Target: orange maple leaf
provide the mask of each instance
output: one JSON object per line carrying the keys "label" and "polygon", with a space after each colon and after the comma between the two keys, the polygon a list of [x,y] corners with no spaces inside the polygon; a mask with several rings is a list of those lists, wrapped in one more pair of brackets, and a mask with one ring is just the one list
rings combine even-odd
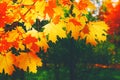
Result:
{"label": "orange maple leaf", "polygon": [[27,48],[36,52],[40,51],[39,50],[39,46],[35,43],[39,40],[37,38],[33,37],[30,35],[29,35],[23,40],[23,44],[25,44]]}
{"label": "orange maple leaf", "polygon": [[[83,10],[83,9],[86,9],[88,5],[88,2],[90,2],[87,0],[87,1],[81,0],[80,1],[75,3],[79,10]],[[88,1],[88,2],[87,1]]]}
{"label": "orange maple leaf", "polygon": [[5,51],[9,49],[11,49],[9,48],[13,45],[9,42],[6,41],[8,40],[3,39],[1,40],[0,41],[0,52]]}
{"label": "orange maple leaf", "polygon": [[54,24],[58,24],[60,20],[60,15],[55,16],[52,20],[52,21]]}
{"label": "orange maple leaf", "polygon": [[33,29],[29,31],[28,30],[27,35],[31,35],[31,36],[36,38],[37,40],[38,38],[37,42],[34,43],[37,44],[40,48],[44,50],[45,53],[49,47],[47,43],[47,40],[45,36],[44,32],[38,32],[37,30]]}
{"label": "orange maple leaf", "polygon": [[81,25],[80,20],[79,22],[76,18],[72,18],[68,20],[70,21],[68,22],[66,27],[67,33],[71,32],[71,37],[73,37],[76,41],[78,39],[80,30],[81,30]]}
{"label": "orange maple leaf", "polygon": [[68,21],[71,22],[76,26],[80,26],[81,25],[80,22],[73,18]]}
{"label": "orange maple leaf", "polygon": [[89,30],[88,25],[85,25],[85,26],[82,30],[83,33],[85,34],[89,34]]}
{"label": "orange maple leaf", "polygon": [[11,75],[12,75],[12,74],[14,70],[14,66],[13,66],[15,63],[15,59],[16,59],[15,55],[10,52],[6,53],[1,53],[0,56],[0,72],[1,74],[4,70],[4,73]]}
{"label": "orange maple leaf", "polygon": [[37,67],[41,67],[42,65],[41,59],[35,54],[37,53],[31,52],[25,53],[21,52],[19,56],[16,57],[18,58],[16,58],[18,63],[16,65],[17,67],[24,70],[25,71],[29,70],[29,72],[31,72],[36,73],[37,71]]}
{"label": "orange maple leaf", "polygon": [[45,8],[44,13],[46,17],[46,13],[47,15],[48,13],[49,17],[53,17],[54,15],[54,9],[56,6],[56,0],[48,0],[48,4]]}
{"label": "orange maple leaf", "polygon": [[31,36],[32,35],[28,35],[23,41],[23,44],[28,44],[37,42],[37,39],[36,38]]}
{"label": "orange maple leaf", "polygon": [[0,27],[4,27],[6,23],[7,23],[11,22],[10,18],[6,15],[7,7],[7,3],[5,2],[1,3],[0,4]]}
{"label": "orange maple leaf", "polygon": [[66,5],[70,4],[70,0],[59,0],[60,4]]}

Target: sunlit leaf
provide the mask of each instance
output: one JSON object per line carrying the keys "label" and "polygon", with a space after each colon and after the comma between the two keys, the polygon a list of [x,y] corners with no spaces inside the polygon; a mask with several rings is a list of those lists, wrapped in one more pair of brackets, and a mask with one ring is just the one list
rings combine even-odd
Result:
{"label": "sunlit leaf", "polygon": [[51,22],[51,23],[48,24],[43,27],[45,28],[44,31],[45,35],[48,35],[48,40],[54,42],[58,41],[57,40],[57,37],[64,38],[66,37],[66,33],[63,29],[65,26],[64,22],[60,22],[57,24],[55,24]]}
{"label": "sunlit leaf", "polygon": [[4,70],[4,73],[11,75],[12,75],[13,71],[15,70],[13,65],[15,64],[15,55],[10,52],[6,53],[5,54],[4,52],[0,54],[0,72],[1,74]]}
{"label": "sunlit leaf", "polygon": [[37,40],[38,38],[37,42],[34,43],[37,44],[40,48],[44,50],[45,53],[49,47],[47,43],[48,42],[45,36],[44,32],[38,32],[37,30],[33,29],[29,31],[28,30],[27,35],[31,35],[31,36],[36,38]]}
{"label": "sunlit leaf", "polygon": [[17,68],[18,66],[19,68],[24,70],[25,71],[29,70],[27,71],[35,73],[37,72],[37,67],[41,67],[42,65],[41,59],[35,54],[37,53],[31,52],[25,53],[21,52],[19,56],[17,56],[17,60],[18,64],[16,64]]}
{"label": "sunlit leaf", "polygon": [[45,8],[44,12],[45,16],[47,14],[50,16],[48,17],[53,17],[54,15],[54,9],[56,6],[56,0],[48,0],[48,3],[46,7]]}
{"label": "sunlit leaf", "polygon": [[[88,25],[84,27],[88,27],[86,28],[87,32],[87,35],[84,30],[84,28],[82,32],[81,30],[80,37],[82,38],[86,38],[86,43],[91,43],[89,44],[96,45],[98,40],[98,42],[105,41],[106,40],[107,32],[106,31],[110,28],[105,24],[106,23],[101,21],[99,22],[92,22],[88,23]],[[89,33],[89,34],[88,35],[88,33]]]}

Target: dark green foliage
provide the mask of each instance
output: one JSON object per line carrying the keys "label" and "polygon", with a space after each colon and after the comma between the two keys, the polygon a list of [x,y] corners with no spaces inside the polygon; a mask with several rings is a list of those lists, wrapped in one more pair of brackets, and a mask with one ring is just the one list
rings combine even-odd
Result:
{"label": "dark green foliage", "polygon": [[35,24],[33,24],[33,28],[40,32],[44,31],[43,30],[43,28],[42,27],[50,22],[47,20],[43,20],[41,21],[38,19],[37,18]]}

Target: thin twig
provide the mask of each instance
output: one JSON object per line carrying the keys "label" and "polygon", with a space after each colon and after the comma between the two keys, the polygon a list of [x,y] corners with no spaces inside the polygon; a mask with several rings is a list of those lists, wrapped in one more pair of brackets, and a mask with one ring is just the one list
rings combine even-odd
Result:
{"label": "thin twig", "polygon": [[[27,15],[27,14],[32,8],[32,7],[28,9],[26,13],[25,12],[23,16]],[[30,6],[32,6],[37,2],[35,2]],[[22,17],[17,21],[19,22],[22,18]]]}

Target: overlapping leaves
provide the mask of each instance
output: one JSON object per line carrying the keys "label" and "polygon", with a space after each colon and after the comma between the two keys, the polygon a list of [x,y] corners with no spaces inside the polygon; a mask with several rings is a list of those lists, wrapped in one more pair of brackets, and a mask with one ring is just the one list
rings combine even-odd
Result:
{"label": "overlapping leaves", "polygon": [[[29,70],[29,72],[37,72],[37,66],[41,68],[42,64],[41,59],[37,56],[37,52],[41,51],[39,50],[44,50],[45,53],[49,47],[48,42],[50,41],[54,42],[58,41],[58,37],[61,38],[67,38],[67,35],[71,35],[75,40],[81,39],[85,39],[86,37],[86,43],[89,43],[95,46],[98,42],[105,41],[107,33],[106,32],[108,29],[107,25],[103,22],[90,22],[84,14],[88,14],[88,8],[94,11],[94,7],[92,3],[88,0],[84,2],[84,0],[80,0],[78,3],[72,0],[20,0],[14,1],[10,0],[1,0],[0,3],[0,21],[1,19],[0,26],[0,65],[3,67],[0,67],[0,73],[4,72],[10,75],[12,74],[14,70],[14,66],[21,69],[25,71]],[[43,20],[47,20],[48,22],[44,24],[40,24]],[[37,18],[38,22],[35,22]]]}

